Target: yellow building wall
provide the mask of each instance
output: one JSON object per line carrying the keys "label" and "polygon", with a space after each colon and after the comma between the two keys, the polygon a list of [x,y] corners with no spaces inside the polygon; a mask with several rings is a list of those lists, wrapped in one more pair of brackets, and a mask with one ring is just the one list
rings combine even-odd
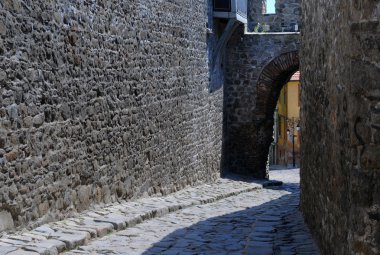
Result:
{"label": "yellow building wall", "polygon": [[[299,81],[289,81],[282,89],[278,100],[277,107],[277,128],[276,132],[277,138],[276,148],[277,154],[277,164],[286,165],[292,163],[292,158],[293,144],[291,138],[287,133],[288,128],[287,119],[295,118],[299,120],[300,114],[300,95],[301,85]],[[296,163],[299,164],[299,153],[300,145],[299,132],[295,129],[295,145]]]}
{"label": "yellow building wall", "polygon": [[287,108],[286,104],[287,98],[287,88],[285,85],[281,91],[279,99],[277,105],[277,125],[278,123],[277,130],[278,141],[277,143],[281,145],[284,145],[286,141],[286,129],[285,116],[287,116]]}
{"label": "yellow building wall", "polygon": [[291,81],[286,85],[287,89],[287,98],[288,96],[287,105],[287,117],[290,118],[299,118],[300,114],[300,107],[299,96],[300,82],[298,81]]}

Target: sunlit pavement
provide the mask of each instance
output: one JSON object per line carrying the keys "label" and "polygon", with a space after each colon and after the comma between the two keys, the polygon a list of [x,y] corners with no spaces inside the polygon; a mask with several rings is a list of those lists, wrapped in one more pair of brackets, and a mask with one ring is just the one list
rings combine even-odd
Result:
{"label": "sunlit pavement", "polygon": [[255,254],[259,255],[274,254],[319,254],[307,228],[304,223],[302,215],[298,210],[299,202],[299,169],[287,169],[285,170],[273,170],[270,174],[271,179],[281,181],[285,184],[281,186],[254,190],[225,198],[212,203],[196,205],[146,221],[119,232],[115,232],[100,239],[95,240],[65,254]]}

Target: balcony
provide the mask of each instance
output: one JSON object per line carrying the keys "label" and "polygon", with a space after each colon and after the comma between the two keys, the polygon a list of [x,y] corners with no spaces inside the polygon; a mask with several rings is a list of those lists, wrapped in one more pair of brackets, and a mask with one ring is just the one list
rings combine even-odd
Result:
{"label": "balcony", "polygon": [[213,0],[213,15],[215,18],[234,19],[242,23],[246,24],[247,22],[247,0]]}

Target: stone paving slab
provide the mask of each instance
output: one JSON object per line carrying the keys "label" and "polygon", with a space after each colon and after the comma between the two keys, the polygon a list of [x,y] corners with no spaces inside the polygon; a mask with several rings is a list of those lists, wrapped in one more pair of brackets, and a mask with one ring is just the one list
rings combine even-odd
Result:
{"label": "stone paving slab", "polygon": [[153,197],[140,199],[136,201],[114,204],[101,209],[88,211],[80,214],[74,218],[71,218],[61,221],[43,225],[33,230],[10,235],[4,235],[0,240],[0,255],[23,254],[33,254],[54,255],[64,251],[72,250],[80,246],[88,244],[90,240],[102,237],[113,232],[119,231],[136,226],[138,224],[150,219],[163,216],[176,211],[193,206],[211,203],[226,198],[261,188],[268,184],[265,182],[249,182],[236,180],[220,179],[214,183],[201,185],[196,187],[188,188],[164,197]]}

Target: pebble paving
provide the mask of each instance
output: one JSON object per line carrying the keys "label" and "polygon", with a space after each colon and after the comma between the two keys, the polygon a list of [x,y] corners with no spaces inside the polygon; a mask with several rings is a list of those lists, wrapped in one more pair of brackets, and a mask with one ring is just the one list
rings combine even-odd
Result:
{"label": "pebble paving", "polygon": [[202,254],[251,254],[255,255],[284,254],[320,254],[314,243],[298,209],[299,199],[299,169],[271,171],[271,179],[284,182],[283,186],[270,186],[266,183],[254,181],[242,181],[231,179],[221,179],[214,183],[186,189],[165,197],[145,198],[135,201],[111,205],[101,209],[88,211],[67,220],[44,225],[31,231],[5,236],[0,239],[0,254],[14,255],[21,254],[29,255],[44,254],[48,255],[62,253],[68,255],[91,254]]}
{"label": "pebble paving", "polygon": [[71,255],[86,254],[173,254],[247,254],[260,255],[281,254],[285,255],[298,254],[320,254],[304,222],[301,214],[298,210],[299,200],[299,170],[293,170],[273,171],[270,177],[284,182],[283,186],[255,190],[243,193],[217,201],[213,203],[193,206],[158,218],[152,219],[117,233],[92,242],[88,245],[82,246],[77,250],[66,253]]}

